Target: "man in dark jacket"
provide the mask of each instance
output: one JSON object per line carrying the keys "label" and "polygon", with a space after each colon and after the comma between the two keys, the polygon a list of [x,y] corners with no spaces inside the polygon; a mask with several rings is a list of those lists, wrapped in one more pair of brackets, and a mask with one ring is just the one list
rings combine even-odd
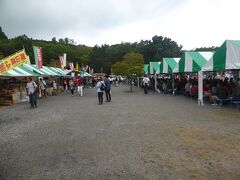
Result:
{"label": "man in dark jacket", "polygon": [[111,100],[111,83],[108,77],[108,75],[105,75],[104,78],[105,90],[106,98],[106,102],[110,102]]}

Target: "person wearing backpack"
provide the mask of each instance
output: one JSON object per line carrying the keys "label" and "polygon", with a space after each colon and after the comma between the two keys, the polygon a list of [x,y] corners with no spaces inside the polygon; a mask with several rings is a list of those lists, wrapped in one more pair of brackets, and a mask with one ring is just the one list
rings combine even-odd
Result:
{"label": "person wearing backpack", "polygon": [[31,104],[31,108],[37,107],[37,100],[36,102],[37,96],[37,92],[36,94],[37,89],[37,85],[34,80],[30,77],[29,76],[27,86],[26,86],[28,97],[29,95],[29,103]]}
{"label": "person wearing backpack", "polygon": [[108,75],[105,75],[104,78],[105,90],[106,98],[106,102],[111,102],[111,83],[108,77]]}
{"label": "person wearing backpack", "polygon": [[97,83],[95,87],[98,95],[98,99],[99,105],[102,105],[103,103],[103,96],[104,88],[105,84],[104,86],[104,81],[102,81],[102,78],[98,77],[97,79]]}

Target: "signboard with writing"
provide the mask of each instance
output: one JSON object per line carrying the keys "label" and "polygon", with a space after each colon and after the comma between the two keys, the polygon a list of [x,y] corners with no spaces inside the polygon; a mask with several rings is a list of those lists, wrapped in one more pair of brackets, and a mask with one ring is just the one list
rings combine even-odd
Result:
{"label": "signboard with writing", "polygon": [[35,61],[35,63],[38,68],[42,68],[43,61],[42,60],[42,48],[40,47],[33,46],[34,55]]}
{"label": "signboard with writing", "polygon": [[29,62],[29,59],[25,52],[25,50],[22,50],[18,52],[8,57],[7,57],[0,61],[0,75],[4,74],[8,71],[14,69],[16,67],[17,67],[21,65]]}

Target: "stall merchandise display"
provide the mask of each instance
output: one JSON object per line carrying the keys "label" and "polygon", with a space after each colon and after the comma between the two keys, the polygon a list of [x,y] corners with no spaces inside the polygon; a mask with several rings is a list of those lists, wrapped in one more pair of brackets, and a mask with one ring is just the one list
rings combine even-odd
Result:
{"label": "stall merchandise display", "polygon": [[20,102],[20,91],[16,89],[1,89],[0,92],[0,105],[10,105],[15,104],[19,102]]}
{"label": "stall merchandise display", "polygon": [[22,96],[23,98],[25,94],[26,96],[26,91],[24,87],[23,89],[23,85],[17,82],[5,81],[2,85],[0,89],[0,105],[2,106],[6,106],[11,105],[22,102]]}

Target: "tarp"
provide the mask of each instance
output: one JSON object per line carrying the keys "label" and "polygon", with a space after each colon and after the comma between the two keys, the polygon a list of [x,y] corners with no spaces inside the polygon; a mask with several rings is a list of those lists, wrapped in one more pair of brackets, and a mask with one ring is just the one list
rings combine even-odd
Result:
{"label": "tarp", "polygon": [[149,74],[149,64],[144,64],[144,74],[147,75]]}
{"label": "tarp", "polygon": [[161,62],[155,62],[151,61],[149,64],[150,70],[150,74],[160,74],[160,68],[159,70]]}
{"label": "tarp", "polygon": [[202,71],[214,71],[233,70],[239,70],[240,68],[240,40],[226,40],[216,51],[213,56],[211,60],[202,67]]}
{"label": "tarp", "polygon": [[163,58],[163,60],[161,64],[160,65],[160,73],[163,74],[172,74],[174,69],[178,63],[180,59],[181,58]]}
{"label": "tarp", "polygon": [[176,66],[173,71],[176,73],[180,73],[195,72],[201,71],[202,67],[212,58],[213,54],[213,52],[184,52],[184,53],[179,62]]}

